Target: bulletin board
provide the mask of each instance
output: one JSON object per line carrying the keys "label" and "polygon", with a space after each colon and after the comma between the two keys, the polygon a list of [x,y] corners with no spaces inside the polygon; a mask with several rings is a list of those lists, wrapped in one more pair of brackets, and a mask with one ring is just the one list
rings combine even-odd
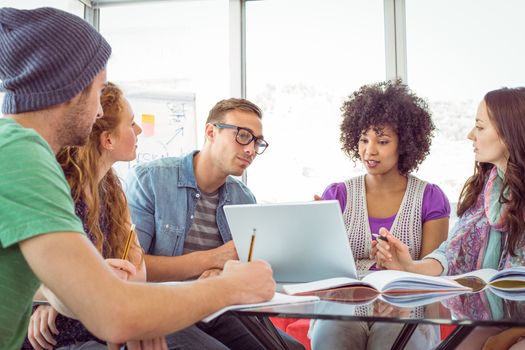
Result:
{"label": "bulletin board", "polygon": [[116,162],[113,167],[124,184],[130,169],[137,164],[148,162],[153,160],[170,156],[179,156],[197,148],[196,120],[195,109],[195,94],[189,93],[175,93],[171,94],[134,92],[126,94],[135,116],[135,122],[141,126],[143,132],[138,136],[137,155],[135,160],[128,162]]}

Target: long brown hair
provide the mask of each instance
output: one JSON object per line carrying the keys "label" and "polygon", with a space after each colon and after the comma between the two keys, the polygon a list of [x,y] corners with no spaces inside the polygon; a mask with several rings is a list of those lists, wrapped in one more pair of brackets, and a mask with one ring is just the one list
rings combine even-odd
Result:
{"label": "long brown hair", "polygon": [[[525,88],[504,88],[488,92],[484,98],[487,108],[489,118],[494,125],[499,136],[508,149],[509,155],[504,178],[502,190],[499,200],[507,205],[509,210],[506,222],[508,234],[508,243],[506,252],[515,255],[515,251],[523,242],[523,236],[525,232],[525,186],[522,179],[525,172],[525,118]],[[485,180],[493,166],[492,164],[476,162],[474,175],[468,179],[462,190],[458,204],[457,215],[461,216],[464,212],[474,205],[484,186]]]}
{"label": "long brown hair", "polygon": [[[87,206],[87,220],[86,225],[88,229],[95,238],[94,244],[98,251],[102,253],[105,242],[108,250],[106,258],[120,258],[125,248],[125,244],[131,227],[128,205],[120,181],[111,167],[99,182],[97,169],[101,166],[102,147],[100,141],[102,132],[115,133],[121,119],[121,113],[124,107],[123,93],[115,84],[109,83],[103,90],[101,96],[101,103],[104,113],[102,118],[97,119],[87,142],[84,146],[76,147],[65,147],[58,152],[57,159],[64,172],[71,189],[72,195],[75,202],[82,200]],[[139,246],[133,241],[128,258],[131,262],[137,266],[142,262],[143,255]],[[101,211],[104,211],[108,221],[109,231],[106,243],[100,225]]]}

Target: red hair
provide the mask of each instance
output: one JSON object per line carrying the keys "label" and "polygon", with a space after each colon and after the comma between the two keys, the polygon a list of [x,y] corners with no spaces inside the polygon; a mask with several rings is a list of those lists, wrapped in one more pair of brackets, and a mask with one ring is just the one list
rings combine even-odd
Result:
{"label": "red hair", "polygon": [[[100,143],[100,137],[103,132],[115,132],[121,120],[121,113],[124,107],[124,101],[123,92],[114,83],[109,83],[103,90],[101,96],[101,103],[104,113],[103,117],[98,119],[95,123],[86,145],[77,147],[65,147],[57,155],[57,159],[63,170],[70,186],[73,198],[76,202],[83,199],[87,207],[87,214],[86,225],[91,233],[95,238],[94,244],[98,251],[102,253],[104,244],[104,237],[100,224],[100,215],[103,210],[107,216],[109,229],[107,240],[108,252],[106,258],[121,258],[131,226],[129,211],[126,198],[120,182],[113,169],[109,170],[99,182],[95,170],[100,168],[102,151]],[[133,241],[128,258],[136,267],[142,262],[143,254],[139,246]]]}

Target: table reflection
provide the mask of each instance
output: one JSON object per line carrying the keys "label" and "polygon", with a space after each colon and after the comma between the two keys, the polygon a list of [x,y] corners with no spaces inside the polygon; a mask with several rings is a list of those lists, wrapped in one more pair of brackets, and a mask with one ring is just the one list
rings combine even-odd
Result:
{"label": "table reflection", "polygon": [[460,324],[525,325],[525,293],[511,295],[512,299],[506,299],[488,289],[477,292],[465,293],[458,295],[427,295],[424,299],[420,296],[413,299],[407,298],[402,303],[398,300],[393,301],[389,298],[376,294],[369,294],[370,298],[363,298],[363,291],[356,291],[348,288],[316,294],[322,297],[320,301],[296,304],[280,305],[270,307],[245,309],[239,313],[299,318],[355,320],[416,323]]}

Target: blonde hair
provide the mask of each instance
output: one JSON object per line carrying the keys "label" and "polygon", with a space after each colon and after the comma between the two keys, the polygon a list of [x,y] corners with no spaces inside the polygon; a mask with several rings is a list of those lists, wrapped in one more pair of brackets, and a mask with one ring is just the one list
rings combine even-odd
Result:
{"label": "blonde hair", "polygon": [[[87,142],[84,146],[66,147],[60,150],[57,155],[57,159],[63,170],[70,186],[72,195],[75,202],[82,200],[87,205],[85,225],[95,239],[94,244],[98,251],[103,255],[103,247],[107,246],[106,258],[120,258],[125,248],[125,244],[131,227],[130,214],[120,180],[111,168],[99,182],[98,173],[94,170],[100,168],[102,151],[100,143],[100,136],[105,131],[111,133],[115,132],[120,122],[121,114],[124,107],[124,99],[122,91],[114,83],[109,83],[103,90],[101,96],[101,104],[104,112],[102,118],[97,119]],[[133,240],[127,259],[137,267],[143,262],[143,253],[139,245]],[[107,242],[104,241],[104,235],[100,226],[101,212],[106,212],[109,231],[107,237]]]}

